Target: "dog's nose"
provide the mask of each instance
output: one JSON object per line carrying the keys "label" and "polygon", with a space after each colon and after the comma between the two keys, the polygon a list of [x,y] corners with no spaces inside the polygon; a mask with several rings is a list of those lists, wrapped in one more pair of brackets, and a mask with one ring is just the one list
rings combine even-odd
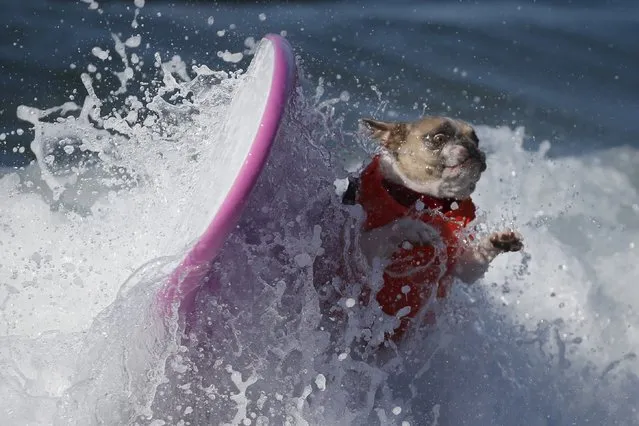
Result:
{"label": "dog's nose", "polygon": [[470,145],[466,145],[466,146],[468,150],[469,156],[480,163],[480,170],[481,172],[485,171],[487,167],[485,154],[478,148],[474,144]]}

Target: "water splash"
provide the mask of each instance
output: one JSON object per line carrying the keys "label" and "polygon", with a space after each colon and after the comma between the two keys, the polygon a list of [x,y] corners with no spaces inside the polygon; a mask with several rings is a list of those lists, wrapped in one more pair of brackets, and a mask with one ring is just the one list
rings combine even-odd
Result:
{"label": "water splash", "polygon": [[[128,66],[121,75],[121,87],[108,95],[107,102],[120,104],[104,113],[104,101],[97,96],[90,73],[81,75],[87,94],[82,107],[72,102],[45,110],[24,106],[18,107],[17,116],[33,125],[34,137],[31,146],[38,163],[1,177],[2,194],[1,245],[7,252],[0,273],[1,292],[0,329],[4,343],[0,361],[4,366],[2,395],[13,396],[2,410],[3,423],[45,423],[55,417],[60,424],[122,423],[147,411],[158,383],[163,380],[164,363],[169,353],[175,352],[176,322],[156,317],[153,297],[186,248],[208,223],[208,213],[190,201],[191,196],[210,206],[220,202],[218,193],[204,190],[211,184],[200,176],[212,177],[224,170],[210,170],[209,156],[225,119],[226,108],[241,76],[200,66],[191,71],[176,57],[165,63],[157,58],[162,79],[151,81],[141,98],[126,94],[127,83],[136,77]],[[115,49],[127,65],[125,45],[115,38]],[[184,214],[191,209],[194,220],[185,223]]]}

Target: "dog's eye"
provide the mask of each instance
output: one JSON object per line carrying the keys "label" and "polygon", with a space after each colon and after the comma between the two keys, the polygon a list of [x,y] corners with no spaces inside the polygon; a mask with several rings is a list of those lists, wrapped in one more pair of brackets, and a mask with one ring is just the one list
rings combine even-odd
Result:
{"label": "dog's eye", "polygon": [[438,133],[431,139],[437,144],[442,144],[446,142],[448,140],[448,136],[442,133]]}

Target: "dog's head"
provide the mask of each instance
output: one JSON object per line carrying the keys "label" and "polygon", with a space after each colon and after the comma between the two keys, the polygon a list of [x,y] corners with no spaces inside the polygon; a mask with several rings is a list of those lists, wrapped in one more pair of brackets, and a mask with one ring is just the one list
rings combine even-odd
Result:
{"label": "dog's head", "polygon": [[438,198],[452,198],[461,200],[469,197],[474,190],[482,172],[486,169],[485,154],[479,149],[477,136],[472,126],[464,121],[444,117],[428,116],[414,122],[385,122],[369,119],[361,120],[369,130],[372,137],[379,141],[386,153],[383,157],[383,171],[387,178],[418,192]]}

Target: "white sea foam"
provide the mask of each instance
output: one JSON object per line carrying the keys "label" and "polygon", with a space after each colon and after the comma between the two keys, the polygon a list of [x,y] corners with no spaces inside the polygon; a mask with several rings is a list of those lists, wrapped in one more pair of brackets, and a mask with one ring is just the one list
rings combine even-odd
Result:
{"label": "white sea foam", "polygon": [[[180,256],[208,219],[207,208],[218,203],[212,182],[224,169],[212,169],[215,143],[239,77],[202,66],[189,71],[178,57],[164,63],[158,56],[157,65],[164,71],[161,85],[139,97],[125,96],[127,83],[142,79],[132,70],[124,76],[117,113],[103,113],[89,75],[82,76],[88,95],[82,106],[71,103],[45,110],[21,106],[19,116],[33,124],[36,135],[31,147],[39,163],[19,171],[6,171],[0,179],[0,421],[7,424],[118,424],[228,423],[233,424],[522,424],[636,424],[639,399],[637,373],[639,270],[635,245],[639,239],[639,197],[632,177],[638,165],[636,150],[624,148],[575,157],[547,158],[548,143],[531,152],[523,149],[524,129],[478,127],[481,143],[489,153],[489,166],[474,197],[483,212],[478,221],[484,230],[514,226],[525,235],[526,252],[500,257],[484,280],[473,288],[457,287],[441,311],[437,328],[412,335],[400,348],[373,353],[366,347],[390,324],[378,320],[379,310],[358,304],[358,285],[346,269],[313,283],[314,271],[354,260],[347,253],[361,215],[356,207],[339,205],[333,182],[344,175],[334,149],[351,152],[349,164],[363,160],[357,139],[344,135],[334,108],[349,97],[330,99],[307,83],[296,96],[266,170],[239,224],[210,273],[221,289],[202,292],[197,302],[198,310],[182,340],[174,320],[157,318],[152,298]],[[326,282],[340,289],[341,316],[321,309],[328,297]],[[128,69],[126,48],[136,44],[113,42]],[[374,283],[380,273],[373,268],[369,277]]]}

